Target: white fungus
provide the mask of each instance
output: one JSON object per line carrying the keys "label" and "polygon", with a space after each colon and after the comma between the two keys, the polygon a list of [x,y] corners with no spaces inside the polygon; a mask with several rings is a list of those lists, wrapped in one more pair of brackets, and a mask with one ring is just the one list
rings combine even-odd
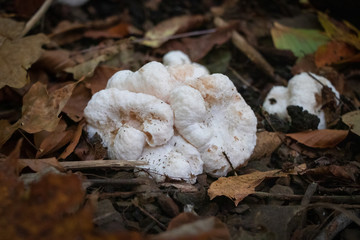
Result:
{"label": "white fungus", "polygon": [[[318,127],[318,129],[325,129],[326,127],[325,113],[322,109],[321,97],[321,93],[323,85],[329,87],[334,93],[337,99],[339,97],[339,93],[331,83],[330,81],[325,78],[312,73],[311,73],[311,77],[308,73],[304,72],[295,76],[289,80],[287,87],[280,86],[276,86],[272,88],[265,99],[263,106],[264,110],[271,114],[276,114],[279,118],[284,119],[291,120],[287,112],[286,107],[292,105],[299,106],[306,110],[310,113],[316,115],[320,120]],[[318,80],[313,79],[312,76]]]}
{"label": "white fungus", "polygon": [[204,66],[191,62],[188,56],[178,51],[168,53],[164,57],[164,65],[158,62],[150,62],[135,72],[124,70],[113,75],[108,82],[106,89],[99,92],[93,96],[85,110],[85,115],[88,125],[87,129],[90,135],[98,132],[103,141],[103,145],[107,147],[110,157],[117,159],[140,160],[147,162],[143,172],[149,174],[159,183],[167,178],[194,183],[197,175],[205,172],[216,177],[224,176],[233,169],[245,163],[253,151],[256,141],[256,127],[257,121],[253,112],[238,92],[230,79],[222,74],[210,74]]}

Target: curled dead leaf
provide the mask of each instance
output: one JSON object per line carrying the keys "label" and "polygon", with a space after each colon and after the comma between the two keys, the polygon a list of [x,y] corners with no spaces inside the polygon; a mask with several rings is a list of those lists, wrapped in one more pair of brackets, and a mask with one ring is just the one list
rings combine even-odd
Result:
{"label": "curled dead leaf", "polygon": [[0,89],[6,85],[16,88],[20,88],[24,86],[28,82],[27,73],[27,69],[29,69],[34,62],[36,62],[43,52],[42,45],[48,42],[48,38],[42,34],[35,35],[11,41],[7,39],[0,42]]}
{"label": "curled dead leaf", "polygon": [[359,136],[360,136],[360,110],[356,110],[358,111],[353,111],[345,114],[342,116],[342,120],[348,127],[349,125],[350,131],[351,131]]}
{"label": "curled dead leaf", "polygon": [[277,169],[269,171],[264,172],[256,171],[249,174],[242,175],[238,176],[224,177],[219,178],[219,179],[211,184],[208,191],[208,194],[211,200],[218,196],[225,196],[231,199],[237,205],[246,197],[251,194],[255,192],[255,187],[259,185],[265,178],[285,177],[291,174],[296,174],[306,168],[304,165],[298,165],[294,170],[286,172]]}
{"label": "curled dead leaf", "polygon": [[46,85],[45,85],[37,81],[30,89],[23,99],[22,117],[19,121],[21,124],[21,128],[29,133],[35,133],[44,130],[51,132],[55,130],[57,126],[60,119],[58,116],[70,97],[76,85],[75,83],[71,83],[66,85],[65,86],[50,93],[47,92]]}
{"label": "curled dead leaf", "polygon": [[193,29],[201,25],[204,20],[204,16],[200,15],[186,15],[182,16],[179,16],[168,19],[160,23],[153,28],[146,32],[144,40],[139,43],[154,48],[161,46],[165,42],[172,36],[177,33],[184,32],[188,30]]}
{"label": "curled dead leaf", "polygon": [[300,143],[313,148],[332,148],[339,144],[341,142],[346,138],[348,134],[348,130],[346,130],[321,129],[323,130],[318,130],[303,132],[287,134],[285,135],[299,142]]}

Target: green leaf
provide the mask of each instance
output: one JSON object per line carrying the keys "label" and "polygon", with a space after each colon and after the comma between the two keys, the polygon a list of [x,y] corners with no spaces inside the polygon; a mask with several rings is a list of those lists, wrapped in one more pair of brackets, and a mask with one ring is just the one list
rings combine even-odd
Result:
{"label": "green leaf", "polygon": [[322,32],[317,30],[311,29],[300,29],[288,27],[275,22],[273,27],[271,31],[272,38],[276,48],[284,50],[291,50],[294,54],[294,55],[298,57],[302,57],[308,54],[314,53],[318,48],[320,46],[327,43],[330,39]]}

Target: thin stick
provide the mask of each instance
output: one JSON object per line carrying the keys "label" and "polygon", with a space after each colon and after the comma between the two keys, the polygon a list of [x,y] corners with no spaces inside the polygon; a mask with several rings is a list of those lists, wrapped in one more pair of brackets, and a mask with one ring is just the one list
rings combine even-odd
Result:
{"label": "thin stick", "polygon": [[90,160],[86,161],[69,161],[59,162],[61,166],[65,168],[66,169],[76,170],[83,169],[104,168],[116,168],[135,167],[145,165],[146,165],[146,163],[142,161],[122,160]]}
{"label": "thin stick", "polygon": [[140,206],[136,201],[132,201],[132,202],[134,205],[135,206],[142,212],[149,217],[159,225],[159,227],[160,227],[164,230],[166,230],[166,226],[158,220],[147,211]]}
{"label": "thin stick", "polygon": [[[313,196],[310,198],[310,202],[315,202],[319,201],[323,202],[342,203],[359,203],[360,201],[360,195],[346,196],[338,196],[334,195],[336,196]],[[259,197],[266,198],[270,198],[282,200],[296,201],[300,201],[305,197],[302,195],[297,195],[279,194],[275,194],[264,192],[256,192],[252,194],[251,194]]]}
{"label": "thin stick", "polygon": [[38,10],[26,24],[20,36],[21,37],[25,36],[34,26],[40,19],[43,16],[50,6],[52,4],[53,0],[46,0]]}

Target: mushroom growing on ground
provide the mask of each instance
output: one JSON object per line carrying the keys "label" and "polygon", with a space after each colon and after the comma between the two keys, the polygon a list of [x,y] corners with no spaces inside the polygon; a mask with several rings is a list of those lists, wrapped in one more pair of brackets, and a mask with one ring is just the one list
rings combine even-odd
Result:
{"label": "mushroom growing on ground", "polygon": [[245,163],[251,154],[256,144],[256,127],[257,121],[253,112],[238,92],[230,79],[223,74],[214,74],[210,75],[205,67],[191,62],[188,56],[178,51],[165,55],[164,60],[166,66],[158,62],[151,62],[146,64],[136,72],[126,70],[120,71],[113,75],[108,82],[106,89],[94,94],[84,111],[84,115],[88,123],[87,130],[90,136],[98,133],[108,151],[110,157],[115,159],[142,160],[147,162],[147,166],[143,167],[143,174],[150,174],[158,182],[165,181],[166,177],[175,180],[184,180],[193,184],[196,180],[196,176],[204,171],[209,174],[216,177],[224,176],[233,169]]}
{"label": "mushroom growing on ground", "polygon": [[286,120],[291,120],[287,112],[287,107],[292,105],[301,107],[310,113],[317,116],[320,120],[318,127],[318,129],[325,129],[326,125],[325,114],[322,108],[321,98],[323,85],[328,87],[334,92],[336,99],[340,98],[338,92],[328,79],[311,73],[311,75],[305,72],[297,75],[290,79],[287,87],[280,86],[276,86],[272,88],[266,97],[262,107],[270,114],[275,114],[280,118]]}

